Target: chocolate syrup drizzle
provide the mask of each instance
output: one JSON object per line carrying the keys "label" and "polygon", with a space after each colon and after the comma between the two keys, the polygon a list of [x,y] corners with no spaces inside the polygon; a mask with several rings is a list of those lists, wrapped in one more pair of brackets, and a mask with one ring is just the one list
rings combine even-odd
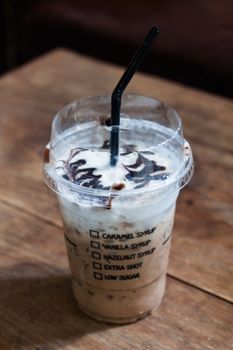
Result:
{"label": "chocolate syrup drizzle", "polygon": [[[156,162],[145,157],[140,153],[138,151],[138,157],[134,165],[124,165],[125,169],[129,172],[125,176],[128,181],[132,181],[136,184],[139,184],[134,188],[136,189],[144,187],[150,180],[165,180],[169,177],[169,173],[155,174],[157,172],[165,171],[166,167],[158,165]],[[143,165],[142,169],[140,170],[136,170],[142,166]]]}
{"label": "chocolate syrup drizzle", "polygon": [[[142,151],[140,152],[136,150],[136,146],[132,145],[124,145],[124,152],[120,155],[126,155],[136,151],[137,155],[137,159],[135,163],[127,165],[123,164],[124,168],[127,170],[127,174],[125,176],[126,180],[130,181],[135,183],[135,189],[142,188],[152,180],[157,180],[164,181],[169,177],[170,173],[165,172],[166,168],[165,166],[158,165],[156,162],[145,157],[143,154],[155,154],[150,151]],[[88,188],[108,190],[121,190],[126,186],[123,184],[115,184],[111,187],[102,185],[101,180],[102,175],[95,174],[96,168],[92,167],[87,168],[83,167],[86,163],[86,159],[80,159],[76,161],[71,161],[75,156],[86,149],[82,148],[74,148],[71,152],[67,160],[62,162],[63,164],[62,168],[64,169],[65,173],[62,177],[66,179]],[[105,141],[102,148],[106,149],[108,146],[107,142]]]}

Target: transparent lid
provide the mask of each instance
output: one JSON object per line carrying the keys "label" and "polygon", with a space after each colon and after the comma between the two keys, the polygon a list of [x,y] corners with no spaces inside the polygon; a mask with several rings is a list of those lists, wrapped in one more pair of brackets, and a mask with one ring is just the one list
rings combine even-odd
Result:
{"label": "transparent lid", "polygon": [[111,128],[110,124],[111,95],[87,97],[72,103],[63,108],[55,117],[53,121],[50,141],[45,149],[43,171],[45,181],[50,188],[57,193],[74,201],[82,201],[87,200],[102,205],[104,198],[119,196],[132,196],[150,193],[157,195],[163,192],[170,193],[178,190],[187,184],[193,174],[193,161],[191,149],[188,143],[183,137],[181,120],[176,111],[171,107],[158,100],[148,97],[131,94],[124,94],[122,98],[121,111],[120,140],[120,147],[136,145],[138,150],[147,153],[161,154],[165,152],[172,160],[174,164],[171,175],[162,181],[152,182],[150,186],[134,189],[124,189],[124,191],[117,191],[110,189],[87,188],[62,176],[57,171],[57,163],[68,156],[73,149],[78,148],[89,150],[96,150],[109,154],[109,143]]}

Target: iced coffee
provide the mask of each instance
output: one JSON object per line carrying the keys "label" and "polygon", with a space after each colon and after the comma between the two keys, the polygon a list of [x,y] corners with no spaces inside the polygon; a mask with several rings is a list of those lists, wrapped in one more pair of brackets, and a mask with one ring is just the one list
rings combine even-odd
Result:
{"label": "iced coffee", "polygon": [[80,308],[86,313],[99,320],[116,323],[124,323],[133,322],[144,317],[160,305],[165,290],[166,276],[176,201],[180,188],[186,184],[191,176],[193,168],[191,151],[188,143],[183,139],[180,118],[173,109],[156,100],[137,95],[126,95],[123,100],[121,120],[119,158],[116,167],[111,167],[109,161],[109,136],[111,128],[107,122],[109,114],[108,108],[109,96],[95,97],[82,100],[68,106],[58,114],[53,123],[51,142],[47,147],[49,158],[44,165],[44,174],[46,182],[57,194],[63,221],[65,239],[71,272],[73,291]]}

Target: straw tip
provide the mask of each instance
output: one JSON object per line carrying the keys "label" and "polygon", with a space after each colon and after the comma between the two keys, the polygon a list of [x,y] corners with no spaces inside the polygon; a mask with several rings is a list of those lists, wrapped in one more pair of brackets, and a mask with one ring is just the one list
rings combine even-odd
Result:
{"label": "straw tip", "polygon": [[160,32],[160,27],[154,25],[152,28],[152,30],[158,33]]}

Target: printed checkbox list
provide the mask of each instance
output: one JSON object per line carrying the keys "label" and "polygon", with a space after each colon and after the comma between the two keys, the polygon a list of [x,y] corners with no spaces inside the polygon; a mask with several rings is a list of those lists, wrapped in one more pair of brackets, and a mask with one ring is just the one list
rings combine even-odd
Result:
{"label": "printed checkbox list", "polygon": [[101,253],[98,251],[101,247],[100,241],[99,243],[98,240],[100,238],[99,231],[94,230],[90,230],[89,232],[91,240],[90,241],[90,247],[96,250],[91,250],[91,255],[93,259],[97,260],[92,262],[92,266],[94,270],[93,275],[94,279],[99,280],[103,280],[103,275],[100,271],[102,270],[102,265],[98,260],[101,260]]}
{"label": "printed checkbox list", "polygon": [[95,279],[99,280],[103,280],[103,276],[102,273],[94,272],[93,276],[94,276]]}
{"label": "printed checkbox list", "polygon": [[97,262],[93,262],[92,265],[94,269],[98,270],[102,270],[102,264]]}
{"label": "printed checkbox list", "polygon": [[97,238],[98,240],[99,236],[99,232],[94,230],[91,230],[89,231],[90,235],[91,238],[95,238],[96,239]]}
{"label": "printed checkbox list", "polygon": [[96,241],[92,241],[91,239],[91,247],[96,249],[100,249],[100,243]]}
{"label": "printed checkbox list", "polygon": [[93,251],[92,252],[92,258],[98,260],[102,259],[101,258],[101,254],[99,252]]}

